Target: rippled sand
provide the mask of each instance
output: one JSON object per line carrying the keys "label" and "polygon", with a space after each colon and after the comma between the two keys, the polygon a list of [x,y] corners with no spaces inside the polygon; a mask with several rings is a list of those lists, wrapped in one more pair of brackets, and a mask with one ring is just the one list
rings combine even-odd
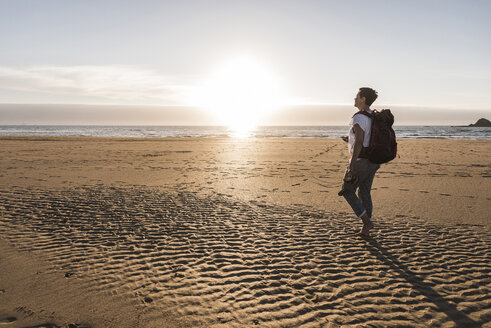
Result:
{"label": "rippled sand", "polygon": [[359,224],[343,200],[336,196],[346,160],[345,145],[333,140],[232,140],[128,140],[80,138],[3,138],[0,142],[1,164],[0,183],[0,324],[9,327],[132,327],[357,327],[491,327],[490,231],[488,218],[490,194],[489,142],[475,141],[421,140],[400,142],[401,158],[381,168],[374,182],[375,216],[376,228],[371,238],[362,239],[352,232]]}

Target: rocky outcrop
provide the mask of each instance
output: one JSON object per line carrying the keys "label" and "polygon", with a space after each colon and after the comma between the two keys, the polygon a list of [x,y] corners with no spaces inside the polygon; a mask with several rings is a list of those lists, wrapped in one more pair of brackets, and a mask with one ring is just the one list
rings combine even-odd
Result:
{"label": "rocky outcrop", "polygon": [[471,124],[468,126],[473,127],[491,127],[491,122],[488,120],[484,118],[480,118],[475,124]]}

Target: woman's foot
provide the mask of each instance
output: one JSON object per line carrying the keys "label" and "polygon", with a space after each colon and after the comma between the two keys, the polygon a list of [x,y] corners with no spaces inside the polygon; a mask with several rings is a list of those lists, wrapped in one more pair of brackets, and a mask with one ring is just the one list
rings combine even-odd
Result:
{"label": "woman's foot", "polygon": [[374,225],[371,219],[366,217],[362,217],[363,225],[363,227],[356,232],[356,233],[360,235],[360,236],[367,237],[370,235],[369,233],[372,228],[374,228]]}

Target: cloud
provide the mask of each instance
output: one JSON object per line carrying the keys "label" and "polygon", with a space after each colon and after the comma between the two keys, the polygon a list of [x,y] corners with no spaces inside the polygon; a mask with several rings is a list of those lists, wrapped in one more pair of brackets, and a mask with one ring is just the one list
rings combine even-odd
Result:
{"label": "cloud", "polygon": [[122,102],[128,102],[146,104],[181,104],[186,103],[187,95],[191,93],[193,88],[191,84],[179,81],[175,78],[160,75],[153,71],[129,66],[33,66],[35,67],[20,68],[0,67],[0,89],[80,96],[85,96],[89,98],[102,98]]}

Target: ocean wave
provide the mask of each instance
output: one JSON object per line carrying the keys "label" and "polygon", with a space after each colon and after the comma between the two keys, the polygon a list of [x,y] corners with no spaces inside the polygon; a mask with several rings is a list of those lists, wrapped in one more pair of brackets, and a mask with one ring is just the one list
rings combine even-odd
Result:
{"label": "ocean wave", "polygon": [[[210,138],[235,137],[236,132],[222,126],[56,126],[34,125],[5,125],[0,127],[0,135],[32,136],[80,136],[123,137],[127,138],[136,137],[150,138],[167,137],[194,138],[199,137]],[[404,139],[419,139],[423,138],[442,139],[472,139],[487,140],[491,139],[491,128],[439,126],[394,126],[397,138]],[[345,126],[262,126],[253,131],[249,132],[248,137],[259,138],[337,138],[347,135],[349,129]]]}

